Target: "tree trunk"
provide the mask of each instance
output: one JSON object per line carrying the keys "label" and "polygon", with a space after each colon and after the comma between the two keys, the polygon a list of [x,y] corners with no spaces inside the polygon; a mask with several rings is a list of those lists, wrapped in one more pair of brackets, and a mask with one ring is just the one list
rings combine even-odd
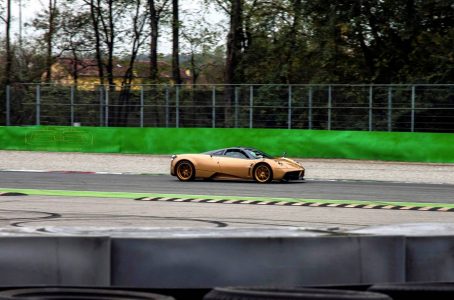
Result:
{"label": "tree trunk", "polygon": [[[355,18],[353,23],[355,27],[355,36],[359,43],[362,54],[364,59],[364,63],[367,68],[367,74],[365,79],[372,83],[375,79],[375,58],[373,52],[368,46],[366,38],[364,34],[363,24],[359,18]],[[358,3],[352,6],[352,12],[354,16],[365,15],[365,14],[361,5]]]}
{"label": "tree trunk", "polygon": [[155,6],[155,0],[148,0],[148,3],[150,15],[150,25],[151,29],[150,40],[150,79],[153,83],[157,82],[158,78],[158,62],[157,64],[158,56],[157,50],[158,44],[159,16]]}
{"label": "tree trunk", "polygon": [[179,60],[179,13],[178,0],[172,0],[172,16],[173,14],[172,23],[172,44],[173,42],[172,51],[172,76],[175,84],[181,84],[182,82],[180,73]]}
{"label": "tree trunk", "polygon": [[[113,12],[114,8],[113,4],[114,0],[107,0],[107,11],[103,13],[101,5],[98,8],[98,17],[102,26],[103,42],[107,49],[107,59],[104,65],[104,61],[102,66],[105,66],[106,76],[108,87],[107,85],[106,93],[115,91],[114,70],[114,63],[113,59],[114,45],[115,32],[113,16]],[[118,102],[120,101],[119,98],[116,104],[113,98],[114,97],[110,97],[112,101],[110,101],[109,105],[114,104],[118,105],[111,106],[109,119],[111,120],[110,124],[116,126],[119,121],[119,113]],[[99,5],[102,0],[97,0]]]}
{"label": "tree trunk", "polygon": [[289,48],[287,54],[287,58],[288,70],[286,76],[286,83],[291,84],[297,82],[300,78],[302,74],[295,76],[294,71],[294,57],[298,52],[298,45],[297,41],[298,37],[298,31],[301,25],[302,7],[302,0],[293,0],[292,6],[293,10],[294,17],[289,36],[290,42]]}
{"label": "tree trunk", "polygon": [[243,13],[242,0],[232,0],[230,15],[230,27],[227,39],[227,52],[225,72],[225,84],[226,84],[224,96],[225,102],[224,119],[225,127],[230,127],[230,121],[232,118],[231,114],[232,110],[231,106],[234,95],[234,89],[233,84],[241,83],[243,79],[240,70],[237,69],[241,58],[243,41],[243,19],[242,17]]}
{"label": "tree trunk", "polygon": [[107,71],[107,77],[109,85],[109,90],[114,88],[115,84],[114,79],[114,69],[113,71],[114,65],[113,59],[114,51],[114,40],[115,36],[113,16],[113,1],[115,0],[109,0],[108,3],[108,16],[109,26],[108,28],[104,28],[106,37],[106,41],[108,49],[108,58],[106,67]]}
{"label": "tree trunk", "polygon": [[195,58],[195,52],[193,51],[191,51],[190,62],[190,68],[192,75],[192,83],[193,89],[194,89],[198,79],[199,75],[199,71],[196,65]]}
{"label": "tree trunk", "polygon": [[48,9],[49,9],[48,30],[46,38],[47,49],[46,60],[46,75],[45,80],[46,82],[50,82],[52,78],[52,68],[53,60],[52,53],[53,43],[53,39],[55,28],[55,23],[54,25],[56,15],[57,5],[57,0],[49,0],[49,4]]}
{"label": "tree trunk", "polygon": [[133,81],[134,77],[134,67],[137,56],[140,48],[142,44],[141,38],[143,33],[144,22],[139,22],[140,16],[141,0],[136,0],[135,14],[133,18],[133,36],[134,36],[132,44],[131,55],[128,66],[128,68],[124,75],[122,82],[122,88],[119,99],[119,103],[118,120],[117,125],[123,126],[127,126],[128,124],[129,113],[131,112],[130,97],[131,85]]}
{"label": "tree trunk", "polygon": [[240,72],[236,72],[241,57],[243,40],[243,20],[242,15],[243,13],[242,0],[233,0],[232,3],[230,17],[230,29],[227,38],[227,56],[226,60],[225,83],[230,84],[240,83],[242,79]]}
{"label": "tree trunk", "polygon": [[79,72],[78,66],[79,64],[79,60],[77,52],[73,47],[72,51],[73,59],[73,68],[72,73],[74,80],[74,85],[76,88],[76,90],[78,86]]}
{"label": "tree trunk", "polygon": [[11,84],[12,78],[12,61],[11,40],[11,0],[7,0],[6,6],[6,17],[5,21],[6,25],[6,42],[5,40],[6,46],[6,60],[4,78],[4,83],[7,85]]}
{"label": "tree trunk", "polygon": [[99,9],[100,0],[97,0],[97,6],[95,6],[94,0],[91,0],[90,5],[90,13],[92,21],[92,25],[94,30],[95,36],[95,44],[96,60],[98,68],[98,73],[99,81],[100,85],[104,85],[104,66],[102,58],[101,47],[100,27],[99,21],[100,7]]}

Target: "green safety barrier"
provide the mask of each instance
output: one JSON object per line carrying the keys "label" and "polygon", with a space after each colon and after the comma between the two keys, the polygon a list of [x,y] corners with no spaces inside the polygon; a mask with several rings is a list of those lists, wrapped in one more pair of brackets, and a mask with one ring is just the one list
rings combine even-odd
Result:
{"label": "green safety barrier", "polygon": [[288,157],[313,158],[333,158],[379,160],[417,162],[454,163],[454,134],[434,133],[369,132],[355,131],[295,130],[273,129],[251,129],[173,128],[137,128],[93,127],[31,126],[20,127],[12,126],[0,127],[0,149],[11,150],[111,153],[153,154],[165,154],[198,153],[215,149],[233,146],[248,146],[255,147],[274,155],[281,155],[284,151]]}

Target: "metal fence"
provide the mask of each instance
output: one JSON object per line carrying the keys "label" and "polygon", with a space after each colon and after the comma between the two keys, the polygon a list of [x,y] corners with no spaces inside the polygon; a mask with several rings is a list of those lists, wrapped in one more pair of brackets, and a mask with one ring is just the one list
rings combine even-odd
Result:
{"label": "metal fence", "polygon": [[0,93],[3,102],[0,119],[0,125],[71,125],[98,126],[161,127],[253,128],[317,129],[334,130],[402,131],[421,132],[454,132],[454,84],[436,85],[248,85],[197,85],[193,86],[137,85],[120,88],[116,87],[98,86],[90,90],[65,86],[34,84],[16,84],[5,88]]}

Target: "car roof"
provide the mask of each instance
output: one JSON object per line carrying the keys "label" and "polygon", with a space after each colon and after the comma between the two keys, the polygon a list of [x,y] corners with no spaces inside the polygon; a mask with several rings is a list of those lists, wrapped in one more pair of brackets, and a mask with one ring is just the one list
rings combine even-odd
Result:
{"label": "car roof", "polygon": [[255,148],[249,147],[238,146],[236,147],[230,147],[224,148],[213,150],[206,152],[204,153],[213,153],[221,151],[232,150],[236,149],[239,150],[255,150]]}
{"label": "car roof", "polygon": [[226,150],[238,149],[243,150],[255,150],[255,148],[251,147],[237,146],[235,147],[231,147],[223,148],[215,150],[209,151],[210,152],[214,152]]}

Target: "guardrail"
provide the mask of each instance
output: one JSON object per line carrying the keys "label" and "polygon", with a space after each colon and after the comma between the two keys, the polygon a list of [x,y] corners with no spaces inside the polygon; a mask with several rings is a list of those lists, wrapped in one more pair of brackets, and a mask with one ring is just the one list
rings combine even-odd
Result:
{"label": "guardrail", "polygon": [[119,87],[97,86],[90,89],[65,86],[34,84],[19,84],[7,87],[2,92],[4,101],[0,123],[7,125],[74,125],[116,127],[176,127],[233,128],[263,128],[387,131],[422,132],[454,132],[454,84],[434,85],[413,84],[397,85],[343,85],[337,84],[315,85],[141,85]]}

